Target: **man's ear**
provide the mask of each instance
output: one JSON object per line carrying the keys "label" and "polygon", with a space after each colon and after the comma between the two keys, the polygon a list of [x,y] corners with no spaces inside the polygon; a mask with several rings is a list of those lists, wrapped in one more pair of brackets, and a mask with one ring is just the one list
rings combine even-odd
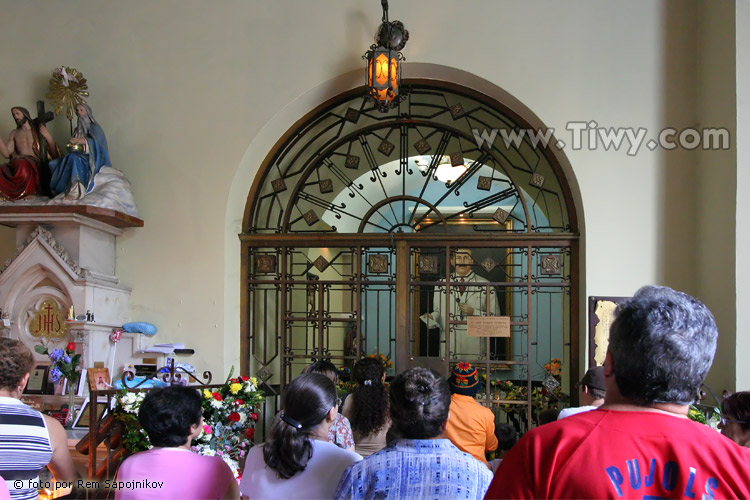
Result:
{"label": "man's ear", "polygon": [[608,350],[606,354],[603,366],[603,372],[605,377],[609,377],[614,375],[614,361],[611,352]]}

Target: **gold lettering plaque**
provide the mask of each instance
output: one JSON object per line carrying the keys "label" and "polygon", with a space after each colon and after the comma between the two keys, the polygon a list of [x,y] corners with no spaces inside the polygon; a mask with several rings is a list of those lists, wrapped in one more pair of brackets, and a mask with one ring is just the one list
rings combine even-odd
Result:
{"label": "gold lettering plaque", "polygon": [[470,337],[511,337],[510,320],[510,316],[467,316],[467,335]]}
{"label": "gold lettering plaque", "polygon": [[67,311],[60,311],[57,304],[54,300],[48,299],[43,301],[36,312],[35,312],[29,325],[29,332],[33,337],[42,338],[46,340],[53,338],[58,339],[63,337],[67,330],[68,326],[65,321]]}

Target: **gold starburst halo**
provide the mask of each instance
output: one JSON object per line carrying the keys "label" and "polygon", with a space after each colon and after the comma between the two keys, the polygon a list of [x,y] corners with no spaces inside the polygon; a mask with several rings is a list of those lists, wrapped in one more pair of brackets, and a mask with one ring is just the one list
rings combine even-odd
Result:
{"label": "gold starburst halo", "polygon": [[59,115],[62,111],[64,106],[66,116],[71,123],[75,112],[75,105],[86,102],[84,98],[89,96],[87,81],[77,69],[64,66],[53,70],[53,74],[49,81],[49,90],[47,97],[54,109],[54,113]]}

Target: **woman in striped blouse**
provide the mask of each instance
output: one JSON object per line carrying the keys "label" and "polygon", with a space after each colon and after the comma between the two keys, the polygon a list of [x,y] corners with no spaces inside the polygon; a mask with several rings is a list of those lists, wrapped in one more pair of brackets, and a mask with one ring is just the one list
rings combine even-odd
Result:
{"label": "woman in striped blouse", "polygon": [[28,381],[34,362],[31,352],[23,343],[14,339],[0,338],[0,475],[5,481],[12,499],[37,499],[38,473],[47,465],[57,481],[73,481],[76,475],[74,465],[67,444],[67,436],[65,430],[58,421],[31,408],[19,400]]}

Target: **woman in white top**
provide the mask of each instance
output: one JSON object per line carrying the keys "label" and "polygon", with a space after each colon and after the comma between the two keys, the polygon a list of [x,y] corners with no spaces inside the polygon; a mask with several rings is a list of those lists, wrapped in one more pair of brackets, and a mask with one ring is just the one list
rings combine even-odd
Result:
{"label": "woman in white top", "polygon": [[271,428],[266,442],[251,449],[247,457],[240,487],[240,494],[251,499],[312,499],[333,498],[339,481],[345,469],[354,462],[361,460],[361,455],[338,447],[328,441],[328,431],[338,413],[336,389],[332,381],[324,376],[314,372],[297,376],[287,387],[284,394],[284,409],[277,416]]}
{"label": "woman in white top", "polygon": [[3,338],[0,341],[0,437],[0,473],[13,499],[37,499],[38,495],[39,472],[46,466],[52,473],[56,482],[73,481],[76,477],[75,467],[68,448],[66,432],[58,421],[31,408],[19,400],[29,379],[34,360],[30,350],[19,340]]}

